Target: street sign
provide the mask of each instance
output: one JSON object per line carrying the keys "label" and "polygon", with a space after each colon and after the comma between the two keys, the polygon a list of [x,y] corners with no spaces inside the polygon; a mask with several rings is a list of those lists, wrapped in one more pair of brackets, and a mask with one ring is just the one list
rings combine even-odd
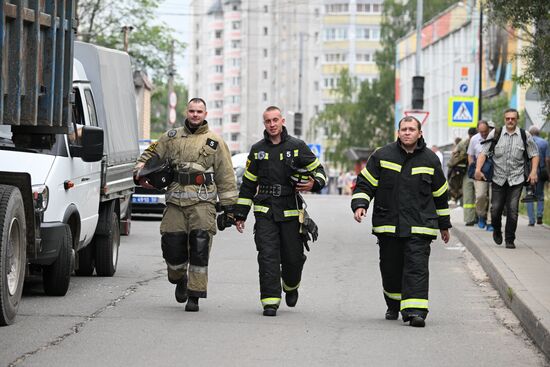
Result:
{"label": "street sign", "polygon": [[453,94],[456,96],[475,96],[475,63],[454,63],[454,75]]}
{"label": "street sign", "polygon": [[458,127],[476,127],[478,118],[478,101],[477,97],[466,97],[457,96],[449,98],[448,113],[448,125]]}
{"label": "street sign", "polygon": [[403,112],[405,116],[411,116],[415,118],[419,121],[420,121],[422,125],[425,123],[429,115],[429,111],[415,110],[407,110]]}
{"label": "street sign", "polygon": [[177,96],[175,92],[171,92],[169,96],[169,106],[173,108],[175,108],[177,104]]}
{"label": "street sign", "polygon": [[316,155],[317,158],[322,158],[322,148],[321,144],[308,144],[308,146],[312,152]]}

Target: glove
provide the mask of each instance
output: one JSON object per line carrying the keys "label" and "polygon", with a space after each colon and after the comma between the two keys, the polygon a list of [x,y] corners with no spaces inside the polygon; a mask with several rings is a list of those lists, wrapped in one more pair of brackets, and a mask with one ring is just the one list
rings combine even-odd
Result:
{"label": "glove", "polygon": [[306,230],[306,233],[305,233],[308,237],[308,239],[311,234],[311,238],[314,243],[317,239],[318,237],[318,227],[314,221],[309,217],[305,217],[303,225]]}
{"label": "glove", "polygon": [[235,218],[233,212],[233,206],[222,206],[222,208],[223,212],[217,216],[217,228],[221,231],[222,231],[226,228],[230,227],[235,224]]}

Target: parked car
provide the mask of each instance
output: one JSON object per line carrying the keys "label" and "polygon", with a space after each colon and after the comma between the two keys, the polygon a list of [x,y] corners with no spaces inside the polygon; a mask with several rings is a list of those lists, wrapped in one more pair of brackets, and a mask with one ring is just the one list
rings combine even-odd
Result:
{"label": "parked car", "polygon": [[[150,189],[144,188],[140,186],[137,186],[132,197],[132,213],[137,214],[146,214],[153,213],[162,214],[166,206],[165,197],[166,190]],[[146,139],[139,141],[140,154],[154,141]]]}

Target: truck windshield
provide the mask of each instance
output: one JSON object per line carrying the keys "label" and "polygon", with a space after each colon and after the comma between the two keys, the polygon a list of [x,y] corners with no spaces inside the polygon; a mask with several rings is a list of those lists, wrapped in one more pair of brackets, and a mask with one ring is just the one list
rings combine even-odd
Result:
{"label": "truck windshield", "polygon": [[64,136],[60,134],[55,135],[54,142],[50,147],[45,147],[42,139],[38,136],[29,135],[19,141],[18,140],[14,141],[12,132],[11,131],[11,126],[5,125],[0,125],[0,150],[12,150],[26,152],[31,152],[52,155],[60,155],[65,156],[67,155],[64,142]]}

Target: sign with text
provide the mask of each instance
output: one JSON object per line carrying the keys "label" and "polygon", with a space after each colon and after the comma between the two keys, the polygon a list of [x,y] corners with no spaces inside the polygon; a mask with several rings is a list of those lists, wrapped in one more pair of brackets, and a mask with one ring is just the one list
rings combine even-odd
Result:
{"label": "sign with text", "polygon": [[454,76],[453,91],[453,95],[458,96],[475,96],[475,63],[454,63]]}

